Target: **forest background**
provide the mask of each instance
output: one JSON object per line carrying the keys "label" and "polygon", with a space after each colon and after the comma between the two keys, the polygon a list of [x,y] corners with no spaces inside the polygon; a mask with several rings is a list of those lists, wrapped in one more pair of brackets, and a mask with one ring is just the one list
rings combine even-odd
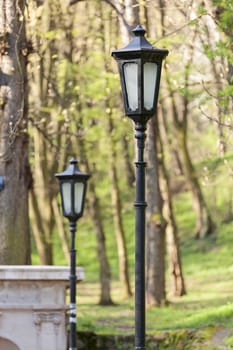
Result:
{"label": "forest background", "polygon": [[232,202],[232,120],[233,72],[232,43],[233,1],[199,1],[81,0],[60,1],[56,0],[19,1],[1,0],[2,13],[0,22],[1,61],[0,171],[6,186],[0,193],[0,260],[1,264],[64,264],[69,264],[69,235],[59,207],[58,188],[54,174],[65,169],[71,156],[76,155],[80,162],[80,168],[93,175],[89,183],[85,213],[77,232],[78,261],[85,269],[88,282],[99,282],[99,304],[113,305],[111,282],[119,279],[122,293],[127,298],[132,297],[134,234],[133,210],[132,206],[135,190],[133,125],[124,115],[116,63],[111,57],[111,51],[127,44],[131,37],[131,29],[139,23],[147,30],[147,36],[153,45],[170,50],[163,68],[157,116],[148,123],[146,156],[147,160],[147,302],[149,306],[161,306],[167,303],[167,295],[182,296],[187,291],[182,264],[182,255],[191,241],[197,256],[211,248],[216,249],[216,236],[226,222],[233,219]]}

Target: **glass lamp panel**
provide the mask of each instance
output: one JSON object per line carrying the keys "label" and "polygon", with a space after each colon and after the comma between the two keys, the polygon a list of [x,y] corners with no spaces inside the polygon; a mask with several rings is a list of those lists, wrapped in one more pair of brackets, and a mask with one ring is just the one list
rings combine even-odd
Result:
{"label": "glass lamp panel", "polygon": [[81,212],[82,208],[83,199],[84,191],[84,184],[82,183],[75,183],[74,198],[75,201],[74,206],[75,213],[78,214]]}
{"label": "glass lamp panel", "polygon": [[124,72],[124,76],[126,88],[127,98],[128,102],[128,106],[132,111],[136,111],[138,108],[138,67],[137,63],[133,62],[128,62],[130,63],[125,63],[123,67]]}
{"label": "glass lamp panel", "polygon": [[156,82],[157,76],[157,64],[152,62],[148,62],[143,65],[144,73],[144,107],[146,110],[150,110],[153,108],[155,93]]}
{"label": "glass lamp panel", "polygon": [[71,214],[72,209],[71,205],[72,207],[71,188],[71,183],[67,182],[63,182],[61,185],[62,197],[63,201],[63,205],[65,213],[63,213],[67,215]]}

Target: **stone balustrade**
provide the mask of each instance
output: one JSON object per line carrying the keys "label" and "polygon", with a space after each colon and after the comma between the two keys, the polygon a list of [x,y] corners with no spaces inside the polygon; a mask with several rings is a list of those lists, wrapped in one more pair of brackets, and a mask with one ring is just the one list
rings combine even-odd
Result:
{"label": "stone balustrade", "polygon": [[[69,267],[61,266],[0,266],[0,350],[66,350],[67,346],[67,317],[66,290],[69,285]],[[84,273],[82,268],[77,268],[77,281],[81,281],[84,277]]]}

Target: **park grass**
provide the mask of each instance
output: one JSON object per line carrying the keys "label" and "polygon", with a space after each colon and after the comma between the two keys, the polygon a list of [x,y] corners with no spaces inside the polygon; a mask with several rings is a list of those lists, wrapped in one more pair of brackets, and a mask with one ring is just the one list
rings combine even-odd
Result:
{"label": "park grass", "polygon": [[[205,182],[202,181],[203,188],[215,220],[216,228],[213,234],[202,240],[196,240],[194,236],[195,224],[195,217],[192,209],[190,192],[184,192],[175,196],[174,205],[179,231],[180,244],[187,295],[180,298],[174,298],[169,293],[169,276],[167,276],[167,291],[168,305],[160,308],[152,308],[147,310],[147,333],[152,334],[159,331],[200,328],[210,326],[220,326],[233,329],[233,223],[231,213],[231,206],[232,178],[228,178],[232,155],[228,155],[225,160],[218,158],[203,162],[198,167],[199,174],[201,179],[205,177]],[[88,283],[88,268],[86,281],[78,286],[79,320],[79,328],[86,331],[91,327],[95,332],[103,334],[132,334],[134,327],[134,302],[133,298],[125,301],[120,284],[117,280],[117,263],[116,250],[112,249],[114,245],[113,228],[109,222],[108,237],[110,249],[109,255],[114,278],[112,285],[112,297],[117,306],[109,307],[98,306],[99,286],[96,281]],[[134,244],[133,231],[134,227],[133,216],[133,211],[129,209],[124,214],[124,221],[127,233],[127,238],[130,261],[130,269],[133,283]]]}
{"label": "park grass", "polygon": [[[167,274],[167,293],[168,305],[160,308],[152,308],[147,310],[147,333],[152,334],[159,331],[200,328],[210,326],[233,328],[233,221],[224,222],[218,225],[214,233],[203,240],[195,240],[194,235],[194,216],[191,207],[190,194],[186,192],[181,194],[176,199],[176,212],[178,220],[182,258],[187,294],[180,298],[169,295],[169,278]],[[116,306],[103,307],[98,305],[99,297],[99,285],[91,272],[89,275],[87,267],[87,279],[78,286],[79,330],[90,330],[102,334],[133,334],[134,328],[134,298],[124,299],[121,286],[116,277],[112,281],[112,296]],[[131,272],[133,267],[133,245],[131,240],[129,247],[131,267]],[[117,257],[114,258],[115,269],[117,270]]]}
{"label": "park grass", "polygon": [[[170,303],[166,306],[159,308],[152,308],[147,310],[147,334],[153,334],[158,331],[199,328],[209,326],[220,326],[233,328],[233,310],[232,283],[221,283],[221,289],[218,285],[220,292],[216,291],[212,293],[205,289],[204,284],[200,282],[200,289],[191,291],[187,295],[182,298],[169,298]],[[94,284],[83,283],[78,286],[78,311],[79,317],[78,330],[91,331],[102,334],[133,334],[134,330],[134,317],[133,298],[129,300],[122,299],[119,283],[115,282],[113,285],[113,294],[114,300],[119,302],[114,306],[105,307],[98,305],[98,299],[99,287]],[[196,280],[196,287],[199,285]],[[215,286],[214,282],[211,286]]]}
{"label": "park grass", "polygon": [[[206,259],[199,259],[193,262],[191,267],[184,264],[185,278],[187,289],[187,294],[181,298],[175,298],[168,295],[169,305],[159,308],[152,308],[147,310],[147,332],[148,334],[163,330],[170,330],[205,327],[212,325],[233,328],[233,266],[229,264],[216,266],[218,262],[214,258],[226,252],[212,253],[212,257],[206,258],[208,254],[204,253]],[[117,281],[112,282],[112,293],[113,299],[117,304],[115,306],[103,307],[98,305],[99,287],[98,283],[91,283],[85,282],[78,285],[79,330],[90,330],[103,334],[132,334],[134,325],[134,303],[133,298],[125,300],[122,295],[121,284]],[[213,260],[213,267],[211,268],[211,260]]]}

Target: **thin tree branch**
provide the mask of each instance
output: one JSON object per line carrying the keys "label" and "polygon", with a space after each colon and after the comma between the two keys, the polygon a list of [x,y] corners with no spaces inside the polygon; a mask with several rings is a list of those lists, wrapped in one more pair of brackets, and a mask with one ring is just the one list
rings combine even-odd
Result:
{"label": "thin tree branch", "polygon": [[172,31],[165,34],[161,37],[154,41],[153,44],[155,44],[160,41],[177,33],[184,29],[186,27],[193,23],[194,23],[199,20],[203,17],[206,16],[210,16],[212,18],[214,17],[211,14],[207,13],[203,14],[201,14],[197,16],[193,19],[190,20],[186,22],[182,25],[181,26],[176,28]]}
{"label": "thin tree branch", "polygon": [[[105,2],[109,5],[115,10],[117,14],[123,21],[123,22],[129,33],[131,33],[131,28],[124,15],[117,6],[114,2],[113,0],[100,0]],[[78,3],[78,2],[85,1],[87,0],[68,0],[68,5],[71,6]]]}
{"label": "thin tree branch", "polygon": [[226,127],[230,129],[233,129],[233,125],[231,124],[221,122],[216,118],[210,116],[205,112],[203,110],[199,105],[199,109],[204,116],[209,120],[213,122],[214,122],[220,126]]}

